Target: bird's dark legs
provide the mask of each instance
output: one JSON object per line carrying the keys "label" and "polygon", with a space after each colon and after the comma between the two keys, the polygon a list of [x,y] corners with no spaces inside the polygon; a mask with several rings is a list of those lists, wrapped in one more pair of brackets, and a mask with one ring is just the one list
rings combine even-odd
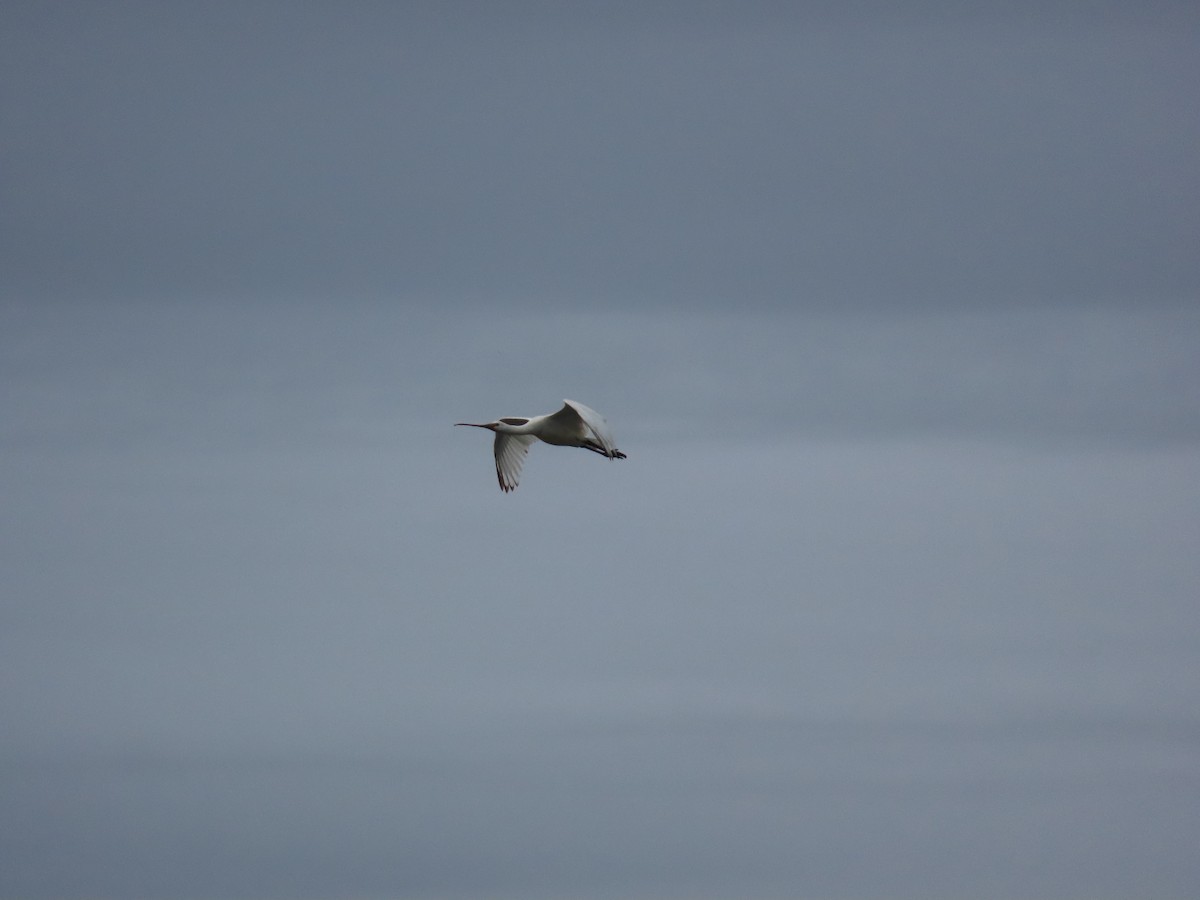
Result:
{"label": "bird's dark legs", "polygon": [[605,458],[623,459],[627,458],[625,454],[618,450],[614,450],[610,457],[608,453],[602,448],[597,445],[590,443],[585,443],[578,445],[583,448],[607,457]]}

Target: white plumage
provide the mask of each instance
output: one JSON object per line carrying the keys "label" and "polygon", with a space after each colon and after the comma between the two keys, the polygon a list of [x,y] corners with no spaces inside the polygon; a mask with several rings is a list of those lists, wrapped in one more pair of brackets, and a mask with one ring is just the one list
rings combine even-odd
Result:
{"label": "white plumage", "polygon": [[554,414],[531,417],[504,417],[489,423],[455,423],[459,425],[489,429],[495,433],[494,450],[498,481],[503,491],[508,492],[516,488],[529,446],[537,440],[554,445],[579,447],[596,452],[610,459],[625,459],[626,455],[616,448],[613,436],[603,416],[585,405],[571,400],[564,400],[564,406]]}

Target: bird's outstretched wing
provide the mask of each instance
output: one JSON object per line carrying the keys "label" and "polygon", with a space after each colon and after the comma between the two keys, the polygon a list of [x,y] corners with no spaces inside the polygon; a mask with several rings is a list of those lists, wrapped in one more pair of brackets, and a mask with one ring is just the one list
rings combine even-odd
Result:
{"label": "bird's outstretched wing", "polygon": [[610,458],[625,458],[624,454],[617,450],[614,437],[602,415],[581,403],[564,399],[564,406],[551,418],[572,423],[581,428],[585,438],[590,437],[604,455]]}
{"label": "bird's outstretched wing", "polygon": [[510,492],[517,487],[522,467],[529,447],[538,438],[527,434],[507,434],[496,432],[494,443],[494,451],[498,480],[503,492]]}

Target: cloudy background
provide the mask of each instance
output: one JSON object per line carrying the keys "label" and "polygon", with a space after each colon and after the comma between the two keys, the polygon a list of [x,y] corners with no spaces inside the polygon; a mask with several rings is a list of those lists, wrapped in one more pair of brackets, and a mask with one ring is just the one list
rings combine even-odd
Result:
{"label": "cloudy background", "polygon": [[[1200,15],[1195,3],[1017,3],[990,10],[949,3],[5,3],[0,20],[0,898],[456,898],[1191,897],[1200,891]],[[487,436],[450,423],[553,411],[568,396],[606,413],[628,461],[535,446],[516,494],[497,490]]]}

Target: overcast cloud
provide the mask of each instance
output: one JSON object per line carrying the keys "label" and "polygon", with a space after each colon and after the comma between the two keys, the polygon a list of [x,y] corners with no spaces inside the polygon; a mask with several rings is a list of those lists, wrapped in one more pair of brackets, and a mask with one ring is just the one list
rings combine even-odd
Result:
{"label": "overcast cloud", "polygon": [[[0,19],[0,898],[120,898],[1194,897],[1200,889],[1200,289],[1200,14],[1192,4],[1013,4],[983,12],[956,3],[439,3],[3,3]],[[550,412],[567,396],[605,412],[628,461],[534,446],[516,494],[498,491],[487,436],[451,423]]]}

